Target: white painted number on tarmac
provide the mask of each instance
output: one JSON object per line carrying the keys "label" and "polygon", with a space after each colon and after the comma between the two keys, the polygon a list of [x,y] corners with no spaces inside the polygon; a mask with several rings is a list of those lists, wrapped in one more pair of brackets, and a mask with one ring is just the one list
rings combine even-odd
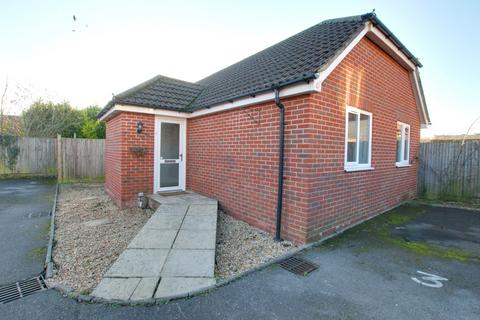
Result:
{"label": "white painted number on tarmac", "polygon": [[412,280],[422,285],[429,287],[435,288],[439,288],[443,287],[443,283],[440,281],[448,281],[448,279],[440,276],[420,271],[416,272],[422,275],[419,280],[417,277],[411,277]]}

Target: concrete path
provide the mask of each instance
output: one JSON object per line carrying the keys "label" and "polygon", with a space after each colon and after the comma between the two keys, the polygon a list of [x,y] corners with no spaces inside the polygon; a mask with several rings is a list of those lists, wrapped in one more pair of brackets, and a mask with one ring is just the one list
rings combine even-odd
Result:
{"label": "concrete path", "polygon": [[182,194],[165,196],[159,195],[151,196],[161,205],[108,271],[100,283],[91,295],[107,299],[129,300],[134,301],[155,298],[160,298],[187,293],[215,284],[214,271],[217,216],[217,201],[194,193],[187,192]]}
{"label": "concrete path", "polygon": [[21,280],[37,275],[42,271],[44,266],[50,220],[50,213],[55,192],[55,180],[35,180],[19,179],[17,180],[0,180],[0,249],[1,253],[0,264],[0,285],[6,284]]}

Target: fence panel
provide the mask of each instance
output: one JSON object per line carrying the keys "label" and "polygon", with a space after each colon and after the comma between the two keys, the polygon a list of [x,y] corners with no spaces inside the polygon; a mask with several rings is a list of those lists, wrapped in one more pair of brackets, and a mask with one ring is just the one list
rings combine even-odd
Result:
{"label": "fence panel", "polygon": [[33,176],[56,176],[58,168],[58,159],[60,162],[62,179],[66,180],[71,179],[101,179],[104,175],[104,139],[81,139],[61,138],[61,154],[57,154],[58,140],[54,138],[41,138],[0,136],[0,177]]}
{"label": "fence panel", "polygon": [[420,166],[418,176],[418,189],[419,195],[429,198],[460,199],[480,199],[480,139],[472,140],[436,141],[422,142],[420,146]]}

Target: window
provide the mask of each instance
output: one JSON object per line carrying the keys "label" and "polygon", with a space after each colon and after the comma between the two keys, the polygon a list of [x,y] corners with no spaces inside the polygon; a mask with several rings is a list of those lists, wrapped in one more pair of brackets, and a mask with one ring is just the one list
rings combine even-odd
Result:
{"label": "window", "polygon": [[345,151],[345,170],[350,171],[371,169],[371,147],[372,125],[372,114],[352,107],[347,107],[346,118],[346,128]]}
{"label": "window", "polygon": [[410,137],[410,127],[408,124],[397,122],[396,143],[396,166],[402,166],[409,165],[409,159]]}

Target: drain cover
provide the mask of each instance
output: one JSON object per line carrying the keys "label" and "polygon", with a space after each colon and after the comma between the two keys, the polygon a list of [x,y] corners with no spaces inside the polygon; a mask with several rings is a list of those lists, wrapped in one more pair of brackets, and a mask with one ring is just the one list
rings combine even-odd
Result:
{"label": "drain cover", "polygon": [[318,268],[319,267],[315,264],[305,259],[297,257],[291,257],[286,259],[279,263],[280,266],[286,270],[291,272],[295,274],[305,276]]}
{"label": "drain cover", "polygon": [[26,280],[25,280],[11,284],[0,287],[0,304],[4,304],[24,297],[34,293],[40,291],[47,289],[43,277],[39,276]]}

